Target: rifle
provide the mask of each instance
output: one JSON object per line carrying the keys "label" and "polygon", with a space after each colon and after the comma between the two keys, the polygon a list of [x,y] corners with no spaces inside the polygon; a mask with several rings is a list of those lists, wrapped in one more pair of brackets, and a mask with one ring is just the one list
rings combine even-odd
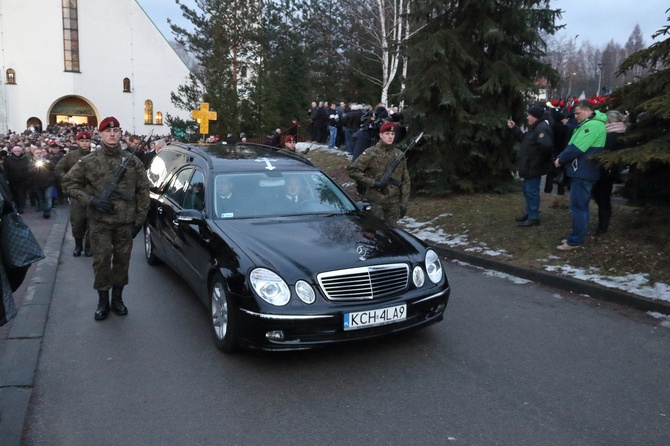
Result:
{"label": "rifle", "polygon": [[384,188],[387,184],[391,184],[397,186],[401,185],[400,181],[396,179],[391,177],[397,167],[404,158],[405,154],[408,152],[422,139],[424,132],[421,132],[404,150],[401,154],[396,157],[393,162],[389,165],[380,179],[376,182],[375,187],[378,187],[380,189]]}
{"label": "rifle", "polygon": [[106,201],[110,198],[117,198],[128,201],[133,200],[133,194],[117,190],[116,188],[121,180],[126,171],[127,165],[138,150],[141,150],[149,144],[153,130],[153,128],[151,131],[137,148],[130,153],[130,156],[122,156],[122,160],[120,164],[117,168],[109,182],[105,186],[98,198]]}

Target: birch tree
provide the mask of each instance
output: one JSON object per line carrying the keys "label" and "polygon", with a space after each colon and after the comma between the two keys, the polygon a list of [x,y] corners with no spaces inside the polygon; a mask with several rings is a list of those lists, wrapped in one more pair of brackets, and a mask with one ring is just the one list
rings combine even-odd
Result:
{"label": "birch tree", "polygon": [[[380,102],[387,105],[391,88],[398,75],[399,68],[402,64],[402,77],[406,76],[407,56],[402,54],[405,44],[417,30],[417,26],[411,27],[408,18],[412,0],[346,0],[343,2],[348,15],[348,20],[351,25],[350,34],[352,38],[350,42],[351,47],[365,58],[374,62],[381,70],[374,72],[356,70],[359,74],[381,89]],[[401,81],[401,90],[405,82]],[[361,24],[370,24],[362,27]]]}

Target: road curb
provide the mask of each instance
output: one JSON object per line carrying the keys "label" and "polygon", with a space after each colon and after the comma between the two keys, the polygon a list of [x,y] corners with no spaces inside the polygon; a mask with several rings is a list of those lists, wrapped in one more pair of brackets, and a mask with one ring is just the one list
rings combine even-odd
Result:
{"label": "road curb", "polygon": [[476,266],[501,272],[563,290],[601,300],[628,306],[645,311],[657,312],[670,315],[670,302],[650,299],[621,290],[610,288],[594,283],[575,279],[539,270],[524,268],[449,248],[434,246],[435,250],[441,255],[449,259],[455,259]]}
{"label": "road curb", "polygon": [[45,259],[35,264],[35,270],[12,325],[8,337],[0,354],[0,437],[4,446],[19,446],[29,406],[50,304],[69,216],[68,212],[53,208],[52,215],[55,219],[43,248]]}

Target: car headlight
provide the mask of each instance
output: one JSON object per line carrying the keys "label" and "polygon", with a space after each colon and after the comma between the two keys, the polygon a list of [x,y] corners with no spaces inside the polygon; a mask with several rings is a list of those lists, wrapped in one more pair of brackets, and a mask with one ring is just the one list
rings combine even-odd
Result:
{"label": "car headlight", "polygon": [[433,283],[437,284],[441,281],[443,276],[442,265],[440,260],[438,256],[433,250],[429,249],[426,253],[425,260],[426,271],[429,278]]}
{"label": "car headlight", "polygon": [[415,286],[415,287],[419,288],[423,286],[425,282],[425,274],[423,270],[420,266],[415,266],[413,270],[412,277],[413,282]]}
{"label": "car headlight", "polygon": [[252,271],[250,275],[251,284],[256,293],[264,300],[272,305],[281,306],[286,305],[290,299],[290,292],[288,286],[279,275],[269,270],[262,268],[257,268]]}
{"label": "car headlight", "polygon": [[296,281],[295,287],[296,293],[300,299],[302,301],[307,304],[311,304],[315,302],[315,293],[312,287],[306,282],[302,280]]}

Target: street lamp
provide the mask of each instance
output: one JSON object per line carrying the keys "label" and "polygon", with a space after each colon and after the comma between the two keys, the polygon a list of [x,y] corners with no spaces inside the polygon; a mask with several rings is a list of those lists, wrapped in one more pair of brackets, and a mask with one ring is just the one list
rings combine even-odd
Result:
{"label": "street lamp", "polygon": [[573,78],[576,74],[576,72],[572,72],[569,79],[569,85],[567,97],[570,98],[571,96],[572,80]]}
{"label": "street lamp", "polygon": [[598,63],[599,71],[598,88],[596,94],[597,96],[600,95],[601,86],[602,74],[604,64],[602,63]]}

